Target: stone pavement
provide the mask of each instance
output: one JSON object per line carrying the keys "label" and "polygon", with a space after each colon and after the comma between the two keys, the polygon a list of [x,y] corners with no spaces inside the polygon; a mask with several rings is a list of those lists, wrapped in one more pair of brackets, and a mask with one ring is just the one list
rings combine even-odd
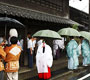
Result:
{"label": "stone pavement", "polygon": [[[62,56],[64,57],[60,57],[58,60],[54,60],[53,66],[52,66],[51,70],[52,74],[52,78],[50,79],[55,80],[57,79],[53,79],[58,75],[59,75],[59,77],[63,75],[67,75],[72,73],[72,71],[70,71],[67,69],[67,65],[68,61],[66,56]],[[24,79],[33,80],[38,80],[37,72],[35,63],[34,65],[34,68],[31,69],[27,67],[21,67],[19,71],[19,80],[26,80]],[[82,57],[80,57],[79,61],[80,59],[80,64],[82,61]]]}

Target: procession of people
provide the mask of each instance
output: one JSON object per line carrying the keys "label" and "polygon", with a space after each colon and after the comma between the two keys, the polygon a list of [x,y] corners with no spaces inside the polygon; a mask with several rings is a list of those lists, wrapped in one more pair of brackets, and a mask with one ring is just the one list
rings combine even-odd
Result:
{"label": "procession of people", "polygon": [[[66,49],[66,54],[68,61],[67,69],[68,68],[70,70],[77,70],[79,65],[79,56],[83,55],[81,56],[83,57],[82,66],[88,66],[90,63],[90,44],[88,39],[82,36],[78,36],[77,38],[79,38],[80,43],[77,42],[74,37],[77,37],[72,35],[69,36],[69,40],[67,44],[65,46],[65,41],[68,41],[64,39],[66,38],[64,37],[59,37],[61,39],[58,39],[58,37],[55,37],[56,38],[52,40],[53,47],[52,45],[52,47],[48,44],[48,40],[47,40],[48,38],[37,37],[37,38],[33,36],[32,38],[30,33],[27,33],[27,46],[28,62],[28,66],[29,68],[33,68],[34,64],[35,63],[36,63],[37,73],[38,73],[38,77],[40,80],[45,79],[43,80],[50,79],[51,77],[51,68],[53,64],[53,59],[58,60],[56,59],[60,58],[60,55],[64,53],[62,51]],[[23,49],[24,45],[23,47],[24,41],[22,37],[19,41],[18,37],[18,33],[16,29],[14,28],[12,29],[10,29],[9,33],[9,37],[7,41],[4,37],[1,36],[0,39],[0,80],[4,80],[4,72],[6,72],[7,80],[18,80],[18,76],[19,64],[20,55],[24,54],[23,53],[24,47]],[[53,34],[52,38],[54,36]]]}

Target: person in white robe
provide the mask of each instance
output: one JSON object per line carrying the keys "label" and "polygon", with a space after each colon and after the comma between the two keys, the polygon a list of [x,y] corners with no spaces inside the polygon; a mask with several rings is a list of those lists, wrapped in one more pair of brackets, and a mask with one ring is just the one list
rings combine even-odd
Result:
{"label": "person in white robe", "polygon": [[63,37],[60,41],[59,39],[53,40],[53,53],[54,59],[58,59],[60,56],[61,51],[65,48],[64,43],[64,39]]}
{"label": "person in white robe", "polygon": [[51,76],[50,68],[52,67],[53,61],[52,51],[50,46],[43,42],[38,48],[37,50],[36,59],[36,65],[38,73],[38,77],[41,79],[49,79]]}

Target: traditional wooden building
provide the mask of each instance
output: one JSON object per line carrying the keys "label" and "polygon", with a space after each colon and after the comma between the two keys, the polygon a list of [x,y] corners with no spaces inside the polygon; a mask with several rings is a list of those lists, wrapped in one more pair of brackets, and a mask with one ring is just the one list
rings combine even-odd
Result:
{"label": "traditional wooden building", "polygon": [[[49,29],[57,31],[62,28],[67,27],[69,27],[73,25],[73,24],[77,24],[79,27],[80,28],[84,29],[83,25],[80,24],[74,21],[69,18],[69,0],[0,0],[0,17],[8,17],[13,18],[21,22],[21,23],[25,25],[25,27],[19,27],[18,25],[16,28],[13,24],[12,27],[14,27],[18,30],[19,35],[21,35],[24,39],[24,52],[23,56],[22,61],[23,66],[27,66],[27,60],[26,45],[27,43],[26,42],[27,32],[30,32],[31,34],[31,35],[37,31],[40,30],[45,29]],[[32,76],[35,76],[36,73],[34,68],[32,72],[30,72],[30,70],[23,71],[23,70],[21,71],[20,76],[21,80],[23,79],[21,78],[25,79],[28,75],[28,78]],[[0,24],[0,34],[5,34],[5,27],[2,27],[4,26]],[[8,33],[10,28],[12,28],[8,26],[7,27],[7,38],[8,40],[9,33]],[[31,73],[33,72],[34,74]],[[27,75],[26,73],[27,71]]]}
{"label": "traditional wooden building", "polygon": [[89,14],[86,13],[76,9],[72,7],[70,7],[70,12],[69,10],[70,15],[70,19],[71,19],[85,26],[84,30],[88,30],[89,25],[88,20],[89,22]]}
{"label": "traditional wooden building", "polygon": [[[41,25],[42,27],[41,22],[42,24],[43,22],[43,30],[45,25],[45,27],[50,26],[51,26],[51,28],[52,30],[54,25],[56,27],[57,25],[57,29],[59,26],[59,29],[65,26],[74,24],[79,24],[69,19],[69,0],[55,0],[57,1],[49,0],[22,0],[24,1],[20,0],[0,0],[0,12],[1,16],[6,16],[10,17],[15,18],[20,21],[30,29],[27,30],[31,29],[32,25],[34,28],[35,26],[34,31],[32,29],[32,32],[36,31],[37,31],[37,28],[40,28]],[[39,27],[35,27],[37,26],[40,26]],[[64,26],[62,26],[63,24]]]}
{"label": "traditional wooden building", "polygon": [[[19,35],[23,36],[25,43],[26,45],[26,37],[28,31],[29,33],[30,31],[31,35],[37,31],[43,29],[49,29],[57,31],[62,28],[65,27],[69,27],[73,25],[73,24],[77,24],[80,28],[84,28],[83,26],[76,22],[70,19],[69,18],[69,0],[0,0],[0,17],[10,17],[16,19],[21,22],[25,25],[25,28],[21,27],[23,28],[16,27],[16,28],[18,31]],[[0,27],[0,33],[1,34],[3,33],[4,35],[4,30],[5,29]],[[7,26],[7,35],[8,33],[8,32],[11,27]],[[23,65],[26,65],[26,63],[24,63],[28,61],[24,61],[25,60],[27,59],[25,59],[23,60]],[[25,57],[27,55],[26,52],[24,53]],[[8,34],[7,37],[8,39]],[[0,25],[1,26],[3,25]],[[14,28],[14,25],[13,26]],[[25,48],[26,50],[26,47]]]}

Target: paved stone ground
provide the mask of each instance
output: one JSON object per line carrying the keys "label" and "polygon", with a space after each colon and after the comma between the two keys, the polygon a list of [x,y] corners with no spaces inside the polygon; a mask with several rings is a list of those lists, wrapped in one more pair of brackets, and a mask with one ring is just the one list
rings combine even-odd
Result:
{"label": "paved stone ground", "polygon": [[[60,75],[64,75],[68,74],[66,75],[70,74],[71,76],[72,72],[73,71],[69,71],[67,68],[67,57],[65,56],[62,57],[57,60],[54,60],[54,61],[53,65],[51,69],[52,73],[52,78],[50,79],[55,80],[57,79],[53,79],[54,77],[59,75],[62,76]],[[21,67],[19,71],[19,80],[22,80],[26,79],[31,80],[38,80],[37,72],[35,64],[34,63],[34,68],[32,69],[30,69],[26,67]],[[82,57],[79,58],[81,64],[82,61]],[[61,80],[60,78],[59,80]]]}
{"label": "paved stone ground", "polygon": [[[30,78],[32,79],[30,80],[34,80],[32,78],[36,78],[37,77],[37,73],[36,66],[34,63],[34,68],[31,69],[27,67],[21,67],[19,71],[19,80],[23,80],[22,79],[23,76],[23,79]],[[55,70],[60,70],[65,67],[66,69],[67,63],[67,57],[65,56],[66,57],[62,57],[57,60],[54,60],[53,67],[52,65],[51,71],[55,73],[57,71]],[[53,73],[52,74],[53,76]]]}

